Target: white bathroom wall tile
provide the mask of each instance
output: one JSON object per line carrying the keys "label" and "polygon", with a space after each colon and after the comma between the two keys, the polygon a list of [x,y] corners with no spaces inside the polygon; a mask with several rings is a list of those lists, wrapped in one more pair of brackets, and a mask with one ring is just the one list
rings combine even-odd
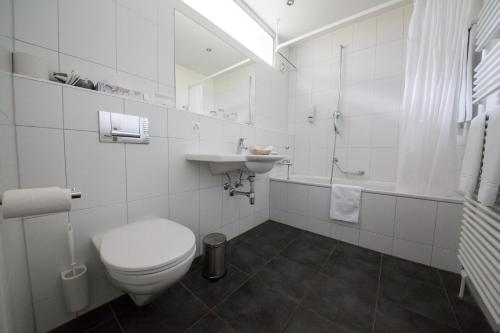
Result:
{"label": "white bathroom wall tile", "polygon": [[14,8],[15,38],[19,40],[27,42],[54,50],[58,50],[58,0],[17,0],[12,3],[14,3]]}
{"label": "white bathroom wall tile", "polygon": [[14,97],[13,78],[13,74],[0,71],[0,87],[3,89],[0,89],[0,125],[9,125],[14,124]]}
{"label": "white bathroom wall tile", "polygon": [[240,234],[241,234],[255,227],[255,221],[253,215],[250,215],[239,220],[238,222],[239,226],[239,230]]}
{"label": "white bathroom wall tile", "polygon": [[127,203],[128,207],[128,223],[133,223],[147,220],[157,218],[163,218],[168,219],[169,215],[169,200],[168,196],[159,196],[135,201],[130,201]]}
{"label": "white bathroom wall tile", "polygon": [[134,12],[141,15],[143,17],[154,23],[158,22],[158,0],[147,0],[139,2],[132,0],[118,0],[118,4],[126,7],[130,9]]}
{"label": "white bathroom wall tile", "polygon": [[313,52],[312,41],[305,41],[295,46],[294,49],[296,58],[296,62],[298,67],[303,67],[308,66],[312,64],[314,60],[314,56]]}
{"label": "white bathroom wall tile", "polygon": [[287,224],[293,227],[303,230],[307,230],[308,226],[308,218],[305,216],[297,214],[291,213],[287,213],[286,216],[286,224]]}
{"label": "white bathroom wall tile", "polygon": [[270,208],[269,219],[278,222],[287,224],[287,215],[286,211],[283,211],[272,208]]}
{"label": "white bathroom wall tile", "polygon": [[235,222],[224,226],[224,227],[221,228],[220,232],[227,236],[226,237],[228,241],[234,238],[239,235],[239,225],[238,221],[235,221]]}
{"label": "white bathroom wall tile", "polygon": [[332,56],[332,33],[328,33],[320,36],[311,41],[311,47],[313,51],[314,49],[313,56],[313,62],[316,63],[331,60]]}
{"label": "white bathroom wall tile", "polygon": [[326,168],[328,164],[329,157],[328,152],[328,148],[310,148],[309,160],[308,175],[323,176],[323,177],[327,176],[327,170]]}
{"label": "white bathroom wall tile", "polygon": [[102,81],[109,82],[117,82],[117,77],[116,68],[102,65],[94,62],[89,61],[73,56],[61,53],[59,54],[60,66],[60,72],[68,72],[74,71],[79,74],[84,78],[88,78],[94,82]]}
{"label": "white bathroom wall tile", "polygon": [[332,122],[330,118],[326,120],[317,120],[312,124],[307,124],[305,125],[308,131],[309,141],[311,148],[325,148],[328,146],[329,140],[327,140],[329,134],[328,130],[330,129],[328,125]]}
{"label": "white bathroom wall tile", "polygon": [[328,60],[326,61],[318,62],[313,65],[312,92],[317,92],[327,90],[332,88],[332,79],[331,72],[332,62]]}
{"label": "white bathroom wall tile", "polygon": [[62,105],[62,89],[60,85],[41,81],[18,77],[14,77],[14,96],[16,108],[16,124],[21,125],[43,127],[62,128],[63,124]]}
{"label": "white bathroom wall tile", "polygon": [[163,195],[168,195],[169,191],[169,150],[168,139],[156,137],[151,139],[148,145],[135,144],[126,144],[126,151],[127,190],[127,199],[130,201],[151,197]]}
{"label": "white bathroom wall tile", "polygon": [[190,191],[188,192],[178,193],[170,195],[170,219],[183,225],[191,229],[197,238],[198,240],[199,236],[199,191]]}
{"label": "white bathroom wall tile", "polygon": [[393,246],[392,255],[398,257],[426,265],[430,265],[432,252],[432,247],[427,245],[422,244],[404,240],[394,238]]}
{"label": "white bathroom wall tile", "polygon": [[1,36],[5,36],[11,38],[13,37],[13,19],[12,15],[13,11],[13,5],[12,1],[8,0],[10,1],[1,1],[0,4],[0,34]]}
{"label": "white bathroom wall tile", "polygon": [[[160,93],[156,79],[145,78],[137,75],[128,73],[121,70],[117,71],[116,81],[118,85],[124,87],[144,93],[144,97],[149,100],[156,92]],[[142,97],[138,97],[137,100],[142,100]]]}
{"label": "white bathroom wall tile", "polygon": [[376,45],[377,39],[377,22],[376,18],[370,18],[354,25],[353,36],[353,50],[355,51],[364,49],[372,47]]}
{"label": "white bathroom wall tile", "polygon": [[292,170],[294,174],[303,174],[301,175],[307,174],[308,170],[309,163],[308,158],[309,160],[309,150],[304,148],[296,148],[294,154],[294,159],[295,157],[293,168]]}
{"label": "white bathroom wall tile", "polygon": [[7,190],[11,189],[15,189],[19,187],[18,178],[18,166],[17,162],[16,139],[15,130],[14,126],[8,125],[0,125],[0,149],[1,153],[0,164],[0,192],[2,193]]}
{"label": "white bathroom wall tile", "polygon": [[304,95],[306,94],[310,94],[312,91],[313,68],[312,66],[311,66],[307,67],[299,68],[297,72],[296,96]]}
{"label": "white bathroom wall tile", "polygon": [[386,113],[388,114],[373,115],[372,120],[372,139],[371,141],[372,147],[397,147],[399,142],[399,125],[400,113]]}
{"label": "white bathroom wall tile", "polygon": [[54,186],[65,188],[66,182],[64,148],[63,130],[55,129],[17,126],[17,143],[19,166],[20,183],[22,188]]}
{"label": "white bathroom wall tile", "polygon": [[287,186],[287,211],[293,213],[299,214],[307,217],[308,211],[308,201],[309,187],[306,185],[302,185],[298,184],[288,183]]}
{"label": "white bathroom wall tile", "polygon": [[[240,220],[249,216],[252,216],[254,212],[255,205],[250,205],[249,203],[249,199],[245,196],[238,196],[237,199],[238,197],[239,216]],[[248,187],[247,187],[241,190],[245,191],[249,191]],[[256,197],[258,196],[256,192]]]}
{"label": "white bathroom wall tile", "polygon": [[433,242],[436,218],[436,211],[437,205],[435,201],[415,199],[411,198],[398,197],[396,205],[395,236],[401,239],[427,244],[432,244]]}
{"label": "white bathroom wall tile", "polygon": [[74,209],[80,209],[116,203],[125,201],[126,195],[125,148],[123,144],[107,144],[99,143],[98,133],[66,130],[65,135],[66,165],[68,187],[74,187],[80,190],[83,194],[82,198],[74,201],[72,204]]}
{"label": "white bathroom wall tile", "polygon": [[67,231],[68,213],[60,213],[30,218],[25,218],[24,222],[28,263],[30,272],[32,295],[34,303],[62,293],[62,288],[60,280],[60,272],[69,268],[70,260],[67,248]]}
{"label": "white bathroom wall tile", "polygon": [[352,147],[370,147],[371,143],[372,129],[372,117],[368,116],[354,116],[349,118],[345,121],[349,121],[349,145]]}
{"label": "white bathroom wall tile", "polygon": [[214,187],[200,190],[200,234],[207,234],[216,231],[222,227],[222,197],[223,191],[221,187]]}
{"label": "white bathroom wall tile", "polygon": [[200,119],[198,115],[185,111],[173,109],[168,109],[168,136],[174,138],[184,139],[199,140],[199,130],[195,128],[199,125]]}
{"label": "white bathroom wall tile", "polygon": [[257,210],[254,214],[254,220],[255,226],[257,226],[269,220],[270,218],[270,212],[269,208],[258,211]]}
{"label": "white bathroom wall tile", "polygon": [[378,234],[363,230],[360,230],[359,246],[360,246],[379,252],[386,254],[392,254],[392,248],[393,238],[384,235]]}
{"label": "white bathroom wall tile", "polygon": [[[370,178],[370,148],[350,148],[348,153],[349,155],[348,170],[355,172],[360,171],[364,171],[364,176],[356,176],[359,178]],[[345,165],[344,163],[340,165]]]}
{"label": "white bathroom wall tile", "polygon": [[[342,167],[348,167],[349,163],[349,149],[340,147],[335,149],[335,156],[338,160],[335,167],[333,171],[333,174],[335,178],[346,178],[346,177],[340,170],[338,166],[339,165]],[[331,173],[332,162],[333,162],[331,158],[328,161],[327,168]],[[332,151],[330,156],[333,156],[333,151]]]}
{"label": "white bathroom wall tile", "polygon": [[397,174],[398,154],[398,148],[371,148],[371,159],[370,178],[373,180],[388,182],[395,182]]}
{"label": "white bathroom wall tile", "polygon": [[71,320],[76,318],[76,315],[67,311],[61,289],[61,292],[50,298],[38,301],[33,303],[34,313],[35,311],[36,327],[36,332],[47,332],[64,323]]}
{"label": "white bathroom wall tile", "polygon": [[69,212],[69,220],[73,227],[75,238],[75,253],[77,253],[79,261],[84,262],[88,270],[88,277],[90,281],[105,278],[105,269],[101,262],[100,257],[93,244],[92,237],[99,235],[107,231],[127,224],[127,207],[125,203],[114,205],[106,206]]}
{"label": "white bathroom wall tile", "polygon": [[340,45],[344,46],[348,49],[352,47],[353,41],[353,25],[349,25],[339,29],[332,32],[332,52],[334,58],[338,58],[340,54]]}
{"label": "white bathroom wall tile", "polygon": [[462,216],[462,211],[463,207],[462,204],[458,204],[439,202],[437,209],[436,227],[434,239],[434,245],[443,249],[454,250],[454,251],[458,250],[460,232]]}
{"label": "white bathroom wall tile", "polygon": [[64,116],[64,125],[65,129],[71,129],[91,131],[98,131],[99,126],[98,115],[98,111],[104,111],[116,113],[123,113],[123,100],[119,98],[100,93],[93,92],[88,90],[69,87],[63,87],[63,94]]}
{"label": "white bathroom wall tile", "polygon": [[[31,54],[41,59],[48,64],[48,68],[50,72],[59,72],[59,61],[58,52],[31,44],[25,43],[21,41],[16,40],[14,44],[15,50],[17,52],[23,52]],[[49,74],[47,72],[47,80]]]}
{"label": "white bathroom wall tile", "polygon": [[[269,180],[266,178],[262,179],[255,180],[255,203],[253,207],[255,211],[260,211],[269,208],[270,195],[269,194]],[[248,198],[244,197],[246,204],[250,207]]]}
{"label": "white bathroom wall tile", "polygon": [[142,16],[127,8],[119,5],[117,9],[117,67],[119,70],[134,74],[153,80],[157,80],[158,75],[157,70],[157,59],[158,55],[157,46],[157,38],[158,30],[155,24],[143,18]]}
{"label": "white bathroom wall tile", "polygon": [[400,75],[394,76],[377,80],[374,83],[374,99],[373,112],[376,113],[399,112],[401,107],[402,89],[402,79]]}
{"label": "white bathroom wall tile", "polygon": [[[229,143],[234,144],[234,151],[236,151],[236,145],[240,136],[240,129],[239,124],[236,123],[232,121],[223,121],[222,124],[222,141],[226,143]],[[256,133],[256,144],[266,144],[266,142],[258,142],[258,140],[262,138],[260,137]]]}
{"label": "white bathroom wall tile", "polygon": [[363,50],[352,53],[351,58],[349,63],[350,65],[348,69],[350,77],[349,81],[351,84],[355,84],[372,80],[374,76],[375,68],[375,48],[369,48],[364,50]]}
{"label": "white bathroom wall tile", "polygon": [[167,109],[161,106],[137,101],[126,100],[124,101],[125,113],[128,114],[135,115],[148,118],[149,122],[149,134],[152,136],[167,137]]}
{"label": "white bathroom wall tile", "polygon": [[403,11],[405,10],[401,7],[390,11],[377,17],[377,44],[382,44],[393,41],[397,40],[402,39],[404,30],[403,23],[404,16]]}
{"label": "white bathroom wall tile", "polygon": [[431,266],[440,269],[448,271],[455,273],[459,273],[461,269],[461,265],[458,259],[458,252],[439,248],[440,247],[433,247]]}
{"label": "white bathroom wall tile", "polygon": [[359,229],[346,226],[337,222],[336,222],[332,224],[331,234],[330,237],[338,240],[352,244],[357,245],[359,244]]}
{"label": "white bathroom wall tile", "polygon": [[403,70],[402,63],[402,58],[403,46],[402,41],[397,41],[377,46],[376,50],[375,71],[375,78],[377,79],[396,75],[401,74]]}
{"label": "white bathroom wall tile", "polygon": [[270,207],[282,211],[286,211],[287,207],[287,183],[275,181],[270,181]]}
{"label": "white bathroom wall tile", "polygon": [[[111,67],[116,67],[116,45],[115,30],[116,24],[115,20],[116,2],[112,0],[91,0],[83,2],[76,0],[66,0],[59,2],[59,35],[60,51],[64,53]],[[88,22],[93,22],[90,26]]]}
{"label": "white bathroom wall tile", "polygon": [[212,117],[200,116],[200,140],[216,142],[221,142],[223,137],[222,132],[224,127],[222,121]]}
{"label": "white bathroom wall tile", "polygon": [[313,93],[312,96],[311,105],[315,107],[317,113],[316,115],[318,119],[324,119],[331,118],[334,110],[336,109],[338,97],[338,91],[329,89],[325,91]]}
{"label": "white bathroom wall tile", "polygon": [[313,233],[315,233],[326,237],[330,237],[331,232],[332,224],[331,222],[326,222],[326,221],[310,217],[308,219],[307,226],[307,230]]}
{"label": "white bathroom wall tile", "polygon": [[345,115],[367,115],[373,112],[374,108],[374,96],[373,81],[367,81],[365,82],[359,83],[348,87],[345,93],[345,103],[347,104],[347,108],[345,108]]}
{"label": "white bathroom wall tile", "polygon": [[222,191],[222,222],[224,226],[236,222],[239,218],[239,211],[240,199],[235,196],[230,196],[227,191]]}
{"label": "white bathroom wall tile", "polygon": [[169,139],[169,193],[175,193],[199,189],[199,162],[189,161],[185,160],[185,154],[199,151],[198,150],[198,141],[178,139]]}
{"label": "white bathroom wall tile", "polygon": [[309,199],[308,216],[325,221],[329,221],[330,202],[331,192],[329,188],[323,187],[313,186],[309,186]]}
{"label": "white bathroom wall tile", "polygon": [[394,196],[369,193],[363,193],[362,196],[360,217],[361,221],[360,226],[362,230],[370,231],[375,233],[393,236],[394,225],[395,221],[396,199]]}

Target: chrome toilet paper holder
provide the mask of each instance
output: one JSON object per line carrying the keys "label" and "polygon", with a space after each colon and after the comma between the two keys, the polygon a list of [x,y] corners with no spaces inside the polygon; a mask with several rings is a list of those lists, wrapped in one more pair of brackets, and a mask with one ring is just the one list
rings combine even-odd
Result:
{"label": "chrome toilet paper holder", "polygon": [[[82,197],[82,193],[79,191],[77,191],[74,187],[71,191],[71,198],[73,199],[77,199]],[[2,194],[0,194],[0,205],[2,205]]]}

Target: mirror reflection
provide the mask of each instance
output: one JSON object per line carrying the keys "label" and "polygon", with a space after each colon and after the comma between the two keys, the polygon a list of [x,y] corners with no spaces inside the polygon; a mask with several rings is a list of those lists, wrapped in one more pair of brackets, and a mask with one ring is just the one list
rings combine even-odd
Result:
{"label": "mirror reflection", "polygon": [[176,83],[176,108],[211,116],[216,118],[251,124],[253,111],[255,88],[255,63],[243,54],[236,50],[211,32],[178,11],[175,13],[175,61]]}

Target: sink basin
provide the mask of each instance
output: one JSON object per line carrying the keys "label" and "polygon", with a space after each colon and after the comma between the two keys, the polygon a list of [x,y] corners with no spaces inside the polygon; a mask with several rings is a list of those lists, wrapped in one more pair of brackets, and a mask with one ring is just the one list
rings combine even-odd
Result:
{"label": "sink basin", "polygon": [[275,163],[286,157],[282,155],[255,155],[221,154],[202,154],[194,153],[185,155],[186,160],[202,162],[208,162],[210,170],[214,174],[222,174],[230,171],[243,170],[250,174],[268,173],[274,167]]}

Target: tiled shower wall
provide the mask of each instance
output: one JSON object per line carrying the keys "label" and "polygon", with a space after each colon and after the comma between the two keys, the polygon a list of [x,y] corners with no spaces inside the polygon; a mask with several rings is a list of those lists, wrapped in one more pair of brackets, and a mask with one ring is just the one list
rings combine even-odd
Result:
{"label": "tiled shower wall", "polygon": [[[343,81],[340,108],[343,115],[340,121],[340,134],[337,139],[336,155],[342,168],[348,170],[365,170],[365,175],[357,178],[393,182],[396,176],[400,106],[404,81],[404,65],[407,29],[412,7],[407,6],[394,9],[385,13],[339,29],[298,45],[291,49],[291,56],[299,69],[290,76],[289,123],[289,131],[295,134],[295,173],[319,176],[329,176],[333,151],[333,124],[332,115],[337,105],[339,86],[339,45],[344,45]],[[315,112],[317,117],[313,123],[309,123],[307,117]],[[337,168],[335,175],[342,178]]]}
{"label": "tiled shower wall", "polygon": [[[184,152],[200,149],[233,152],[239,136],[249,138],[249,144],[274,145],[279,151],[292,144],[286,131],[287,122],[288,76],[259,63],[256,69],[255,126],[242,125],[206,117],[162,106],[60,85],[45,81],[16,76],[8,91],[15,95],[14,102],[1,108],[1,190],[19,186],[24,187],[47,186],[75,187],[82,191],[82,199],[74,200],[72,212],[18,220],[0,221],[0,229],[9,276],[0,276],[0,282],[8,287],[13,322],[18,332],[33,332],[32,307],[36,321],[36,332],[46,331],[74,317],[65,311],[59,281],[59,272],[68,267],[65,227],[67,222],[73,222],[77,241],[77,257],[89,266],[92,308],[119,294],[108,283],[90,241],[91,236],[116,226],[154,217],[168,217],[190,227],[199,238],[210,231],[223,230],[230,238],[268,218],[268,183],[265,177],[256,182],[257,201],[254,207],[239,197],[231,198],[222,189],[223,178],[210,175],[206,165],[184,161]],[[15,0],[0,2],[0,48],[34,53],[48,60],[52,70],[69,71],[74,70],[94,80],[116,80],[119,84],[151,93],[157,90],[174,97],[173,8],[177,2],[173,0],[128,1],[124,0],[85,1],[69,0]],[[102,144],[98,142],[97,113],[99,109],[149,116],[152,138],[150,145]],[[193,125],[198,122],[200,131],[193,130]]]}

